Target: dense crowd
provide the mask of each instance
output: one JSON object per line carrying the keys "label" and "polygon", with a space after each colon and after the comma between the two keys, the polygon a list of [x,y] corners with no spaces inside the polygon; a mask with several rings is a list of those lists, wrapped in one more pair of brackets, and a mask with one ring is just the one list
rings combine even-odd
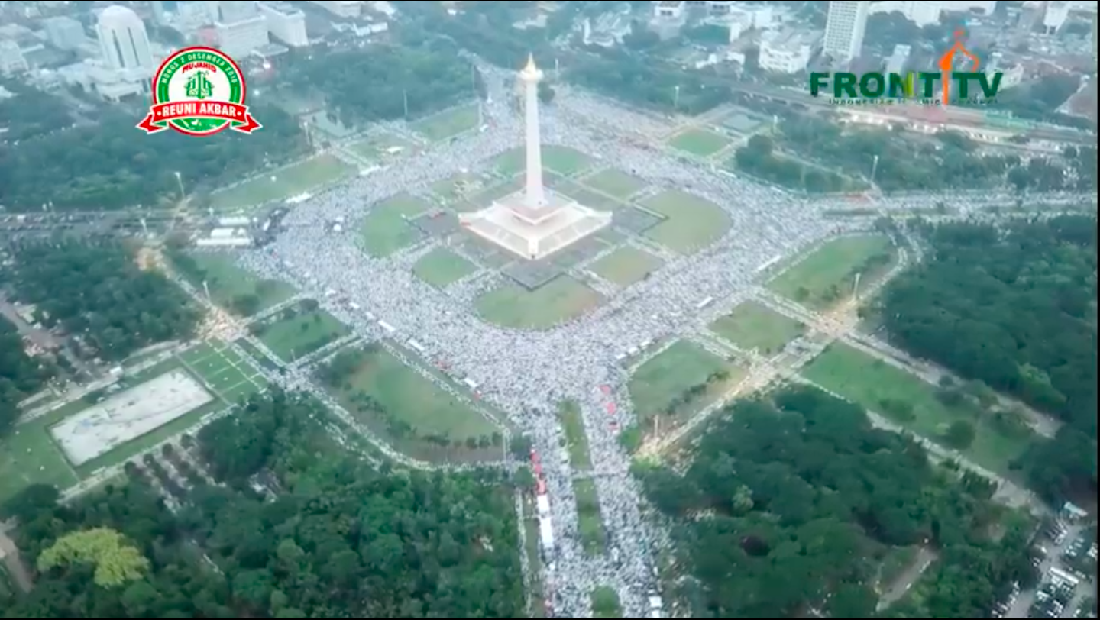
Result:
{"label": "dense crowd", "polygon": [[[329,222],[359,220],[373,204],[400,192],[425,192],[429,184],[461,172],[476,172],[499,153],[522,144],[522,121],[510,105],[509,76],[495,69],[482,67],[489,93],[483,108],[486,124],[482,131],[401,160],[400,164],[342,185],[297,206],[286,218],[287,229],[269,247],[244,255],[244,265],[265,277],[289,280],[318,299],[367,340],[382,336],[379,319],[396,329],[394,336],[416,339],[428,357],[479,383],[482,396],[512,414],[542,456],[557,541],[542,578],[558,616],[588,617],[590,592],[602,584],[618,591],[625,617],[642,617],[647,611],[647,596],[656,590],[653,550],[662,543],[642,515],[637,484],[628,473],[629,461],[608,421],[607,399],[615,399],[618,427],[632,423],[625,369],[616,361],[632,347],[697,328],[700,300],[709,299],[729,307],[748,294],[756,272],[776,259],[857,224],[821,218],[821,211],[853,207],[842,197],[809,201],[683,160],[646,145],[661,127],[652,119],[616,108],[588,95],[563,91],[541,116],[544,141],[573,147],[662,188],[679,189],[708,199],[727,210],[731,230],[716,243],[692,255],[671,260],[660,272],[615,296],[597,310],[544,331],[532,332],[497,327],[480,320],[461,299],[469,299],[500,281],[497,272],[481,271],[443,292],[420,281],[409,269],[410,256],[401,254],[381,259],[366,258],[351,235],[330,232]],[[592,557],[582,550],[570,467],[556,413],[559,402],[568,398],[578,403],[583,414],[609,552]],[[912,195],[876,205],[883,208],[933,207],[943,196]],[[963,209],[976,209],[998,197],[983,195],[963,200]],[[286,379],[294,387],[308,387],[310,378],[293,370]]]}

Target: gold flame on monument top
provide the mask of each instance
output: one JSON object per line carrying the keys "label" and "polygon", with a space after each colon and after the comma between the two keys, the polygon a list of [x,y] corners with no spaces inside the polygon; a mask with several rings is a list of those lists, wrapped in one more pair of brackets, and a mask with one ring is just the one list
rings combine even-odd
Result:
{"label": "gold flame on monument top", "polygon": [[521,72],[521,75],[533,77],[538,76],[540,72],[536,65],[533,57],[533,53],[529,53],[527,64]]}

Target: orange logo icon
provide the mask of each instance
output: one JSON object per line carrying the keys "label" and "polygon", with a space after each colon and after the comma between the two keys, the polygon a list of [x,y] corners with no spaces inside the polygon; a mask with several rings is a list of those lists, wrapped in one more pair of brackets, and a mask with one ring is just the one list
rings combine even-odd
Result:
{"label": "orange logo icon", "polygon": [[962,29],[954,32],[955,43],[940,59],[938,63],[941,72],[942,92],[942,104],[946,106],[950,102],[949,98],[951,89],[950,84],[949,74],[953,72],[957,57],[961,55],[971,63],[969,72],[977,72],[980,64],[978,57],[969,51],[963,42],[966,34]]}

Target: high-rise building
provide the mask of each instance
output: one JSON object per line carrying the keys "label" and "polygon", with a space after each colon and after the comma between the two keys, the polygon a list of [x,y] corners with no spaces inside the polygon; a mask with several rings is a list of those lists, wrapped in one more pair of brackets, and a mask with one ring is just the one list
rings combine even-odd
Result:
{"label": "high-rise building", "polygon": [[321,7],[327,10],[337,17],[344,18],[349,18],[358,17],[362,11],[362,2],[359,0],[312,0],[313,4]]}
{"label": "high-rise building", "polygon": [[309,44],[306,29],[306,22],[304,13],[300,10],[280,2],[265,2],[258,5],[265,19],[269,34],[284,44],[291,47],[303,47]]}
{"label": "high-rise building", "polygon": [[268,29],[265,17],[259,13],[256,3],[252,1],[222,1],[220,5],[219,19],[215,24],[215,29],[221,50],[232,57],[237,58],[245,57],[255,50],[269,44]]}
{"label": "high-rise building", "polygon": [[870,2],[850,1],[830,1],[823,44],[823,53],[835,61],[848,62],[859,56],[862,46],[870,6]]}
{"label": "high-rise building", "polygon": [[101,52],[105,65],[113,70],[139,73],[152,71],[156,68],[152,56],[149,42],[144,24],[139,16],[129,8],[117,5],[108,6],[100,15],[97,26],[97,31]]}
{"label": "high-rise building", "polygon": [[84,29],[80,22],[69,17],[62,16],[45,19],[44,25],[47,37],[52,45],[60,49],[67,50],[77,49],[85,42],[86,38]]}
{"label": "high-rise building", "polygon": [[18,43],[11,40],[0,40],[0,75],[10,75],[25,72],[29,70],[29,66],[23,53]]}

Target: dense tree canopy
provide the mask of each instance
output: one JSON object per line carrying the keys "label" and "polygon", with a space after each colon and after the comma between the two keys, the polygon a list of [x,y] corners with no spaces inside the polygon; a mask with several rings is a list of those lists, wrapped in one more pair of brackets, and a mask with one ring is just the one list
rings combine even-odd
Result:
{"label": "dense tree canopy", "polygon": [[670,113],[699,114],[729,101],[729,89],[711,84],[701,76],[668,69],[655,65],[647,59],[623,52],[610,51],[601,56],[588,57],[570,66],[566,74],[568,79],[594,91],[642,107],[652,108]]}
{"label": "dense tree canopy", "polygon": [[1012,394],[1035,407],[1058,416],[1067,423],[1053,443],[1041,444],[1027,461],[1034,488],[1049,497],[1060,497],[1072,490],[1096,489],[1097,368],[1097,237],[1095,217],[1065,216],[1042,221],[1016,222],[999,229],[989,225],[967,223],[945,224],[926,232],[931,251],[928,260],[894,280],[883,294],[883,317],[891,338],[918,356],[937,361],[964,376]]}
{"label": "dense tree canopy", "polygon": [[51,132],[64,130],[72,126],[74,121],[64,101],[58,97],[35,89],[18,80],[2,80],[0,86],[13,95],[0,100],[0,143],[13,143],[45,135]]}
{"label": "dense tree canopy", "polygon": [[26,355],[23,341],[15,326],[0,314],[0,435],[2,437],[19,416],[18,403],[40,389],[51,373],[51,366],[38,359]]}
{"label": "dense tree canopy", "polygon": [[351,126],[372,122],[405,118],[406,106],[409,118],[416,118],[475,97],[477,76],[470,63],[459,56],[454,45],[435,38],[431,43],[417,48],[381,46],[371,48],[369,53],[359,49],[334,51],[301,60],[288,68],[286,79],[292,87],[302,92],[319,93],[324,96],[328,108],[342,125]]}
{"label": "dense tree canopy", "polygon": [[648,496],[663,512],[675,516],[680,565],[698,581],[684,588],[684,600],[693,601],[692,617],[800,617],[824,608],[833,617],[868,617],[874,612],[878,549],[889,546],[927,544],[980,556],[996,566],[974,572],[972,587],[937,599],[931,617],[984,617],[993,602],[991,591],[1025,575],[1027,567],[1026,539],[995,547],[986,537],[987,528],[1000,514],[990,501],[992,486],[968,473],[958,482],[930,464],[922,447],[899,435],[872,428],[862,409],[807,387],[780,391],[773,404],[762,401],[739,402],[702,439],[684,475],[662,468],[646,468],[639,472]]}
{"label": "dense tree canopy", "polygon": [[120,360],[142,347],[159,342],[190,336],[200,317],[200,312],[182,290],[158,272],[140,269],[133,251],[116,241],[110,240],[92,244],[81,241],[28,244],[15,249],[13,266],[3,276],[11,285],[18,300],[34,305],[37,318],[48,327],[58,327],[75,338],[84,349],[105,360]]}
{"label": "dense tree canopy", "polygon": [[[519,617],[523,603],[517,527],[511,496],[480,475],[381,471],[367,467],[333,442],[319,422],[324,413],[307,397],[279,393],[254,399],[199,438],[199,453],[215,456],[212,468],[228,487],[197,483],[185,494],[182,509],[174,515],[155,494],[147,475],[133,474],[126,486],[113,486],[61,508],[52,501],[23,502],[16,538],[26,558],[40,569],[35,589],[5,612],[4,617],[186,617],[315,618],[424,617]],[[59,542],[68,540],[69,558],[90,558],[107,543],[140,551],[141,558],[130,558],[124,581],[95,586],[95,564],[85,561],[54,562]],[[233,461],[232,450],[251,449],[253,439],[261,443],[257,459]],[[247,488],[246,480],[260,480],[276,493],[265,500]]]}
{"label": "dense tree canopy", "polygon": [[[186,191],[191,193],[229,183],[262,167],[285,161],[304,153],[305,142],[296,120],[277,108],[254,104],[254,115],[264,128],[246,137],[227,130],[216,136],[198,140],[169,131],[147,137],[134,128],[138,119],[112,109],[93,123],[19,142],[0,143],[0,204],[11,210],[39,210],[48,203],[59,209],[106,210],[142,205],[157,206],[162,200],[180,198],[175,172],[179,172]],[[53,111],[46,105],[41,123],[48,123]],[[27,115],[41,110],[36,105],[20,113]]]}

